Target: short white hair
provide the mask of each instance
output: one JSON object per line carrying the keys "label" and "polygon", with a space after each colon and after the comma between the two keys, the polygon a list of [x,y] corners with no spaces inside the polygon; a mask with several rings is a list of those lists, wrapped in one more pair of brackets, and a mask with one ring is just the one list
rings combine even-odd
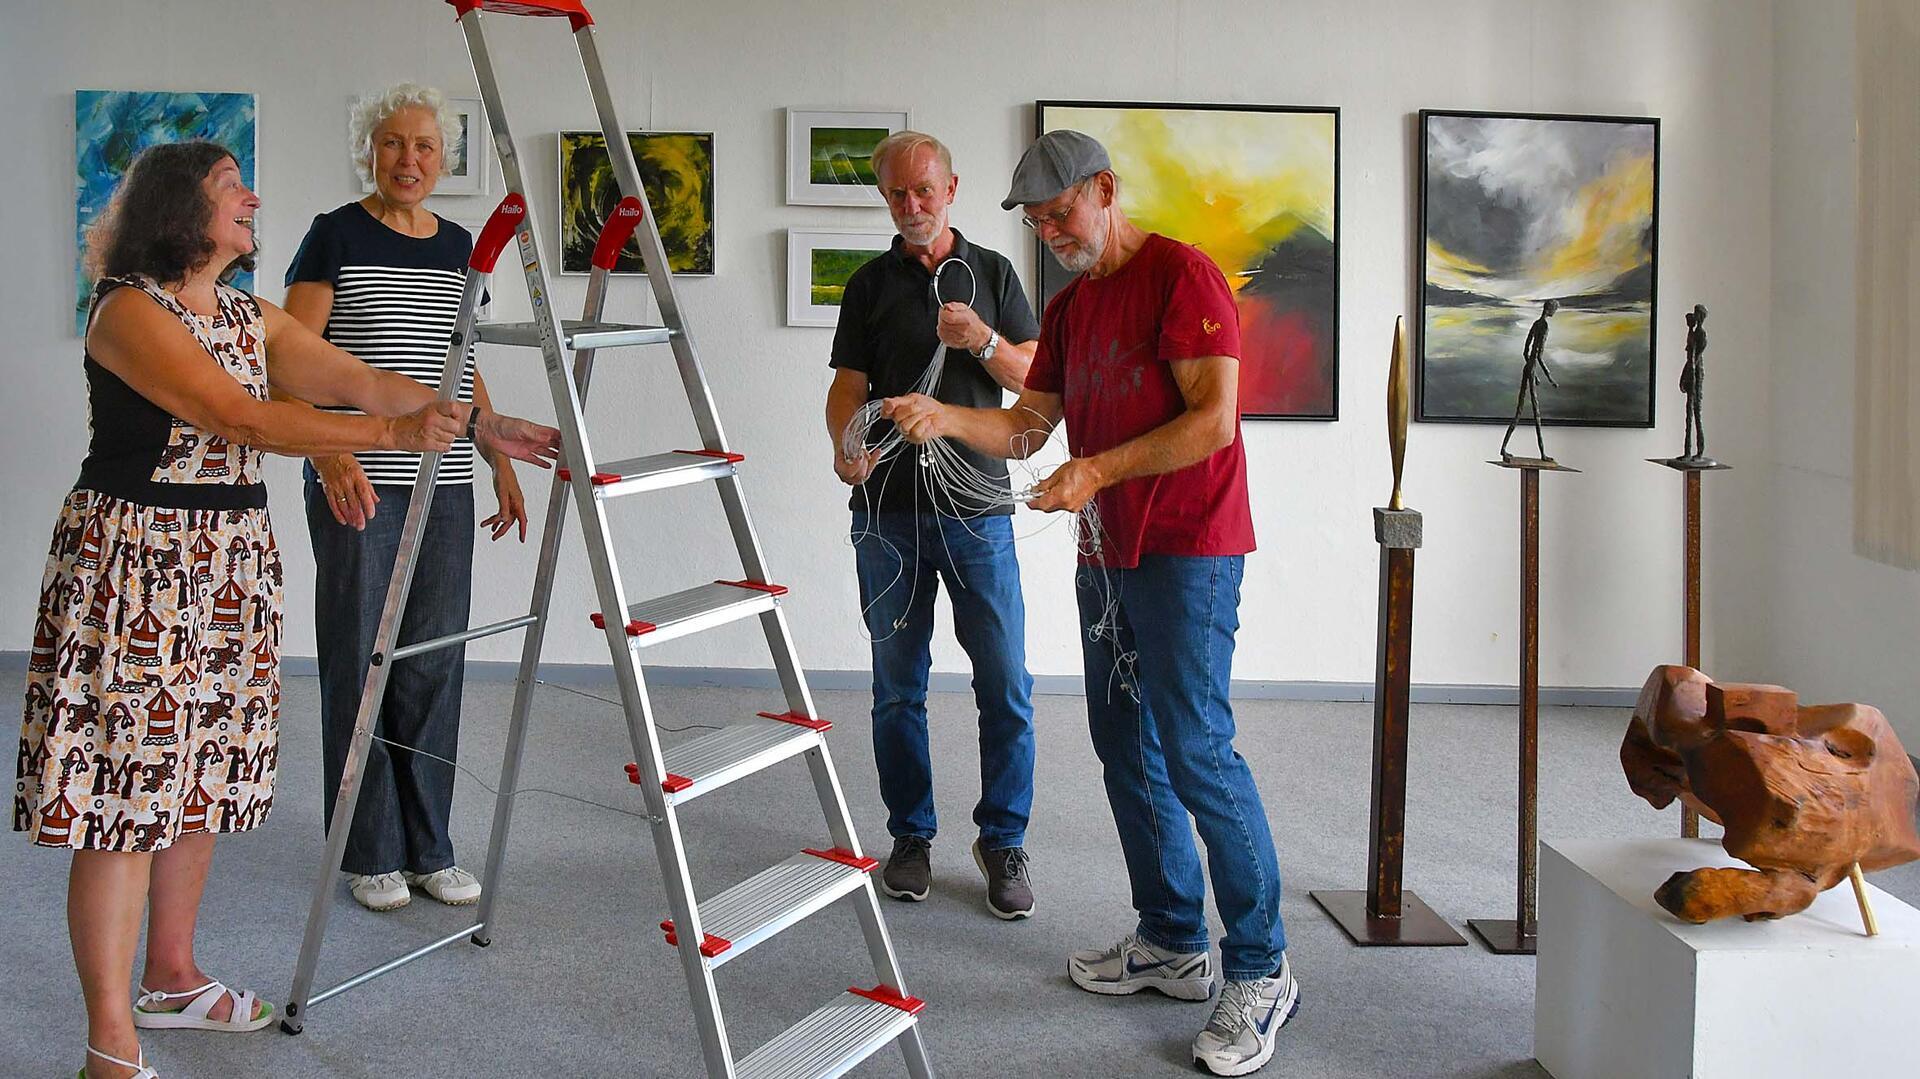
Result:
{"label": "short white hair", "polygon": [[380,125],[404,108],[423,108],[433,114],[442,136],[442,173],[451,165],[453,149],[461,135],[457,117],[448,107],[444,96],[438,89],[409,82],[402,82],[389,87],[381,93],[357,98],[351,111],[348,134],[350,155],[358,175],[363,182],[373,182],[373,135]]}

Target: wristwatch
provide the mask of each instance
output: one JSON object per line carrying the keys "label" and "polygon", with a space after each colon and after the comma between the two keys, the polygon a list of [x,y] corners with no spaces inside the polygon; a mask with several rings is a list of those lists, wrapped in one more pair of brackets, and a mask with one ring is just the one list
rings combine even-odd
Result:
{"label": "wristwatch", "polygon": [[464,436],[466,440],[472,441],[476,440],[477,428],[480,417],[480,411],[479,406],[475,405],[470,412]]}
{"label": "wristwatch", "polygon": [[983,361],[990,361],[1001,339],[999,334],[995,331],[990,329],[990,336],[988,342],[975,355]]}

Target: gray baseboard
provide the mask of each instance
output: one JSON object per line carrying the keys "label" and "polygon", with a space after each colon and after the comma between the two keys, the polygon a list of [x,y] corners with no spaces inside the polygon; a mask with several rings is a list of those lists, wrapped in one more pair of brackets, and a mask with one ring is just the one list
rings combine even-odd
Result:
{"label": "gray baseboard", "polygon": [[[1359,682],[1235,680],[1232,695],[1242,699],[1367,702],[1373,700],[1373,685]],[[647,669],[648,680],[656,685],[778,689],[778,681],[772,669],[716,667],[653,667]],[[1411,687],[1412,700],[1417,703],[1517,705],[1518,687],[1481,684],[1421,684]],[[1639,690],[1619,687],[1541,687],[1540,704],[1558,706],[1633,707]],[[545,679],[583,685],[612,685],[612,669],[606,664],[542,664],[541,675]],[[809,670],[808,681],[813,689],[859,691],[871,688],[871,674],[863,670]],[[509,682],[516,674],[516,662],[469,660],[466,677],[487,682]],[[1080,676],[1036,675],[1034,692],[1047,695],[1081,696],[1083,680]],[[929,684],[933,691],[970,692],[971,675],[957,672],[933,672]],[[283,672],[295,676],[314,676],[318,670],[314,658],[297,656],[283,659]],[[0,651],[0,672],[15,674],[25,672],[26,652],[15,650]]]}

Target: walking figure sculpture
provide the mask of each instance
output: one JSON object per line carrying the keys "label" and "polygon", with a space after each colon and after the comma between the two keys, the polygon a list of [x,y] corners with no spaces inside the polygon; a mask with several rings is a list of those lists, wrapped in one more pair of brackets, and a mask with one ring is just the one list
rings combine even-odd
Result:
{"label": "walking figure sculpture", "polygon": [[1702,460],[1706,458],[1702,410],[1704,392],[1704,356],[1707,346],[1707,336],[1704,326],[1707,316],[1707,308],[1697,303],[1685,319],[1688,329],[1685,348],[1686,362],[1680,377],[1680,387],[1686,398],[1686,424],[1683,460]]}
{"label": "walking figure sculpture", "polygon": [[1523,349],[1524,364],[1514,412],[1501,445],[1501,458],[1508,461],[1513,457],[1507,450],[1507,445],[1519,420],[1523,408],[1531,406],[1540,460],[1552,460],[1545,452],[1536,391],[1536,372],[1545,376],[1550,384],[1559,388],[1544,360],[1544,346],[1549,330],[1548,320],[1558,311],[1558,300],[1549,299],[1544,302],[1542,313],[1529,330]]}

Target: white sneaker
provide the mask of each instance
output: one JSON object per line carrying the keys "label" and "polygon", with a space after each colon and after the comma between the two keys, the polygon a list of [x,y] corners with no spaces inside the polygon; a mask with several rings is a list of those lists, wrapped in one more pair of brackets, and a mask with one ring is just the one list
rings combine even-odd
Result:
{"label": "white sneaker", "polygon": [[1187,953],[1163,950],[1143,940],[1136,934],[1129,934],[1108,949],[1075,952],[1069,958],[1069,975],[1075,984],[1088,991],[1105,995],[1126,995],[1150,988],[1176,999],[1202,1002],[1212,995],[1213,985],[1209,950]]}
{"label": "white sneaker", "polygon": [[354,899],[369,910],[380,912],[395,910],[410,904],[411,896],[405,880],[399,871],[368,875],[348,874],[349,890]]}
{"label": "white sneaker", "polygon": [[1211,1019],[1195,1038],[1192,1049],[1195,1061],[1212,1074],[1223,1076],[1242,1076],[1262,1068],[1274,1054],[1279,1029],[1299,1010],[1299,989],[1284,953],[1281,966],[1274,976],[1243,981],[1231,980],[1225,982]]}
{"label": "white sneaker", "polygon": [[476,903],[481,896],[482,888],[478,880],[470,873],[455,865],[427,874],[417,874],[409,871],[404,874],[406,882],[423,889],[433,898],[447,905],[470,905]]}

